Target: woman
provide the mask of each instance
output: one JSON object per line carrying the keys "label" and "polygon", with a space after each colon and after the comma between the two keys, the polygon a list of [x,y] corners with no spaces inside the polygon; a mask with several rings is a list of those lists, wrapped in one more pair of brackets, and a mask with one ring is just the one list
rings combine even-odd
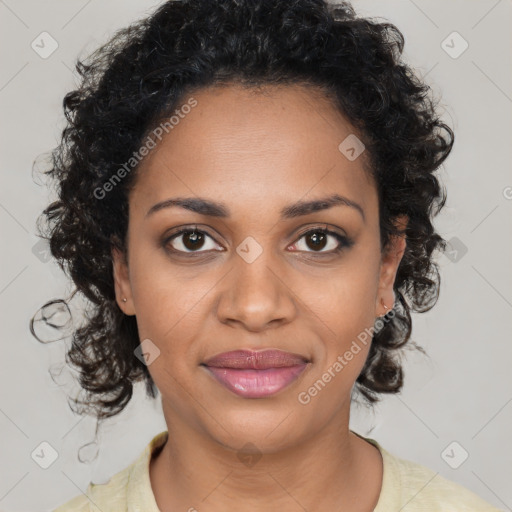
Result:
{"label": "woman", "polygon": [[440,278],[432,254],[446,245],[431,222],[447,200],[435,173],[453,146],[453,132],[439,118],[427,88],[401,60],[403,37],[395,26],[357,17],[349,4],[330,5],[320,0],[277,2],[266,0],[166,1],[149,17],[119,32],[78,69],[83,79],[79,88],[65,96],[64,107],[69,124],[54,155],[50,173],[59,183],[59,198],[45,210],[52,253],[92,305],[86,324],[74,333],[68,360],[80,369],[86,407],[102,420],[120,413],[130,399],[134,383],[143,379],[150,398],[160,391],[167,430],[157,435],[131,466],[58,508],[57,512],[87,510],[117,511],[205,511],[342,510],[346,511],[497,510],[470,491],[417,464],[394,457],[374,441],[349,430],[350,403],[359,394],[372,405],[382,393],[398,393],[404,381],[397,355],[411,337],[411,310],[425,312],[436,304]]}

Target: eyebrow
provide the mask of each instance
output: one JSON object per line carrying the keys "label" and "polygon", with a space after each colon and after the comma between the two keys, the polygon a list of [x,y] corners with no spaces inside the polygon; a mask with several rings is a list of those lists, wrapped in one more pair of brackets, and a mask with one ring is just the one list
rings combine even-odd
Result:
{"label": "eyebrow", "polygon": [[[346,206],[357,210],[365,221],[365,213],[362,207],[356,202],[338,194],[337,194],[309,201],[299,201],[283,208],[280,213],[282,220],[295,218],[331,208],[337,206]],[[146,214],[147,217],[156,212],[169,207],[179,207],[206,216],[222,218],[226,218],[230,217],[230,212],[225,204],[213,201],[203,198],[195,197],[197,198],[171,198],[157,203],[150,208]]]}

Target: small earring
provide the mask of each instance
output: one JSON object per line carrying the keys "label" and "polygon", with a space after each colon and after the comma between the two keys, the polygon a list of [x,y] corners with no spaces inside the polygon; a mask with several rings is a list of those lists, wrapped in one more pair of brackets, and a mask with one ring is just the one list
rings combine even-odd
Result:
{"label": "small earring", "polygon": [[122,300],[123,302],[127,302],[127,298],[123,298]]}
{"label": "small earring", "polygon": [[384,307],[386,311],[385,311],[384,315],[379,316],[379,318],[383,318],[388,312],[389,307],[384,303],[383,298],[381,298],[381,303],[383,307]]}

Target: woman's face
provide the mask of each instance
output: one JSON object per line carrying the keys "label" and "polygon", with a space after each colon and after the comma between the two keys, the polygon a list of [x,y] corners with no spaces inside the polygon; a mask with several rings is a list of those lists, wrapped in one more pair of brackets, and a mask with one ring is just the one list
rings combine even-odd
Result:
{"label": "woman's face", "polygon": [[[345,425],[348,420],[351,391],[368,355],[370,337],[363,343],[360,334],[372,330],[377,316],[386,313],[380,302],[381,296],[389,308],[393,303],[392,284],[405,245],[399,238],[389,256],[380,254],[377,190],[363,169],[365,153],[354,159],[360,147],[352,151],[354,130],[323,95],[299,86],[266,87],[264,94],[232,86],[204,89],[193,95],[193,108],[182,109],[161,141],[142,161],[129,201],[128,266],[117,252],[113,252],[117,302],[126,314],[136,315],[140,338],[149,354],[148,369],[160,391],[168,428],[185,426],[235,450],[250,441],[263,453],[298,444],[330,425]],[[277,349],[300,355],[308,361],[298,376],[279,391],[257,397],[244,395],[242,381],[240,394],[219,382],[203,362],[222,352],[245,350]],[[179,198],[207,201],[216,207],[202,208],[201,212],[174,205],[153,208],[160,203]],[[320,203],[316,208],[301,208],[303,204],[336,196],[346,198],[347,202]],[[333,234],[318,231],[326,226]]]}

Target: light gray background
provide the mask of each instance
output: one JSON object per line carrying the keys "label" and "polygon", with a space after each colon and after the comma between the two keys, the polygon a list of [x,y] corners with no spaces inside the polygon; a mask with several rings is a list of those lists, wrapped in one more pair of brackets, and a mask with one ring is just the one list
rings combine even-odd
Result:
{"label": "light gray background", "polygon": [[[386,398],[373,412],[354,407],[352,428],[379,441],[391,453],[424,464],[440,474],[467,487],[502,509],[512,510],[512,458],[511,454],[512,410],[511,364],[512,360],[512,174],[510,170],[512,121],[511,36],[512,1],[355,0],[354,5],[361,14],[385,17],[399,26],[406,38],[405,58],[412,62],[442,98],[446,120],[455,128],[456,146],[440,174],[448,190],[448,205],[435,222],[443,237],[467,248],[467,254],[458,253],[458,262],[440,255],[443,282],[437,306],[429,313],[413,315],[413,338],[428,351],[429,359],[413,353],[405,359],[406,383],[402,395]],[[32,181],[32,160],[55,146],[64,125],[61,105],[64,94],[73,88],[74,59],[90,52],[119,28],[151,11],[159,2],[147,0],[70,1],[0,0],[1,68],[0,88],[1,128],[1,156],[0,221],[2,231],[0,289],[2,357],[0,417],[1,439],[0,507],[1,511],[46,511],[85,490],[90,480],[101,483],[133,461],[154,434],[166,429],[159,402],[148,403],[140,387],[126,411],[101,429],[99,454],[89,465],[77,462],[77,449],[94,438],[95,420],[72,415],[65,398],[73,387],[66,368],[54,383],[47,370],[58,368],[64,357],[65,341],[44,345],[37,342],[28,331],[28,320],[45,301],[66,295],[71,288],[54,262],[45,263],[34,255],[35,219],[50,199],[48,190]],[[31,453],[45,440],[58,452],[58,459],[45,471],[32,460]],[[53,54],[44,60],[30,46],[43,30],[49,32],[59,45]],[[447,54],[441,43],[455,30],[469,43],[469,48],[456,59]],[[448,459],[440,455],[453,440],[458,443]],[[446,42],[457,52],[462,41],[452,36]],[[461,460],[464,449],[470,455],[456,470],[448,465]]]}

